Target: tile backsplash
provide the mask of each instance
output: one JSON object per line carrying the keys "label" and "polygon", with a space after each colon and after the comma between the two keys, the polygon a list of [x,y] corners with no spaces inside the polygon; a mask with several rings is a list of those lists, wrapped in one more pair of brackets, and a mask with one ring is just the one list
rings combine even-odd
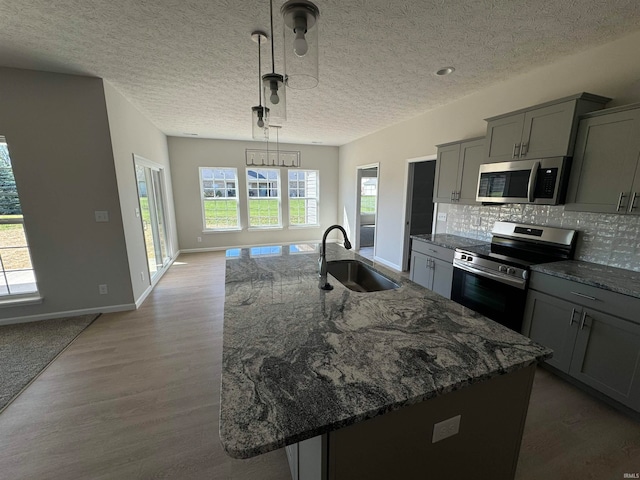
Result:
{"label": "tile backsplash", "polygon": [[507,221],[579,230],[575,259],[595,263],[637,271],[640,271],[640,215],[622,215],[573,212],[565,211],[563,206],[505,205],[493,206],[447,205],[439,204],[439,212],[447,211],[448,215],[445,231],[439,224],[438,231],[483,240],[490,241],[492,228],[496,221]]}

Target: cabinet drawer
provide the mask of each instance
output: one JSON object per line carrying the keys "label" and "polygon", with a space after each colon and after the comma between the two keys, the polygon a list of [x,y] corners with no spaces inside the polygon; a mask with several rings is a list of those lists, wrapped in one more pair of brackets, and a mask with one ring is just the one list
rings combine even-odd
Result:
{"label": "cabinet drawer", "polygon": [[614,315],[640,324],[640,299],[620,294],[599,288],[537,272],[532,272],[530,283],[530,288],[536,291],[545,293],[580,305]]}
{"label": "cabinet drawer", "polygon": [[418,240],[412,240],[412,250],[444,261],[449,263],[453,263],[454,254],[454,250],[436,245],[426,242]]}

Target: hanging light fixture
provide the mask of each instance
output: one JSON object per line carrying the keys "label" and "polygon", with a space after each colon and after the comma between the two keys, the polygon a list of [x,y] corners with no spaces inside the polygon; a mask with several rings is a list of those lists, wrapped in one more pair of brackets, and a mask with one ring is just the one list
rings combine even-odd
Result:
{"label": "hanging light fixture", "polygon": [[318,28],[319,10],[315,4],[307,0],[289,0],[280,8],[284,21],[285,58],[285,74],[287,81],[287,86],[294,89],[309,89],[317,86],[319,77],[318,72]]}
{"label": "hanging light fixture", "polygon": [[265,33],[261,31],[254,31],[251,36],[252,40],[258,44],[258,69],[259,91],[259,105],[252,107],[252,136],[254,140],[261,140],[268,139],[269,117],[269,108],[262,106],[262,93],[261,70],[261,45],[267,41],[267,37]]}
{"label": "hanging light fixture", "polygon": [[285,84],[283,75],[277,74],[275,70],[274,41],[273,32],[273,0],[270,0],[271,44],[272,73],[265,74],[262,78],[264,92],[265,106],[269,109],[270,123],[274,125],[282,126],[286,119],[286,97]]}

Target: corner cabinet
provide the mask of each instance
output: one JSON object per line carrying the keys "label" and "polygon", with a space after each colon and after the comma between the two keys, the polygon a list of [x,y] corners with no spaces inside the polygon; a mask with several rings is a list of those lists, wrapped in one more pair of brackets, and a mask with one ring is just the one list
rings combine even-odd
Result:
{"label": "corner cabinet", "polygon": [[435,245],[424,241],[413,239],[412,242],[410,275],[410,279],[416,283],[445,297],[450,299],[453,279],[453,264],[454,250]]}
{"label": "corner cabinet", "polygon": [[587,115],[580,121],[565,210],[606,213],[635,214],[640,213],[640,141],[640,103]]}
{"label": "corner cabinet", "polygon": [[487,128],[485,157],[487,163],[560,156],[571,156],[574,148],[578,123],[578,117],[592,111],[602,109],[610,99],[586,93],[582,93],[525,109],[486,119],[488,123]]}
{"label": "corner cabinet", "polygon": [[479,170],[479,166],[485,162],[484,151],[484,137],[438,145],[433,203],[449,203],[476,204],[476,194]]}
{"label": "corner cabinet", "polygon": [[636,411],[640,411],[640,323],[640,299],[634,298],[533,271],[525,311],[523,332],[533,340],[554,350],[554,355],[547,363],[618,402]]}

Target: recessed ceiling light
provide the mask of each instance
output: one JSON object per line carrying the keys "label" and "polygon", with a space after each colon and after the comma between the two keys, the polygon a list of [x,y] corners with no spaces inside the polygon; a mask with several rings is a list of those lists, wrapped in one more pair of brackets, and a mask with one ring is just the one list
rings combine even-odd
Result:
{"label": "recessed ceiling light", "polygon": [[455,68],[450,66],[451,67],[446,67],[442,68],[435,72],[436,75],[441,76],[445,76],[450,74],[454,72],[455,70]]}

